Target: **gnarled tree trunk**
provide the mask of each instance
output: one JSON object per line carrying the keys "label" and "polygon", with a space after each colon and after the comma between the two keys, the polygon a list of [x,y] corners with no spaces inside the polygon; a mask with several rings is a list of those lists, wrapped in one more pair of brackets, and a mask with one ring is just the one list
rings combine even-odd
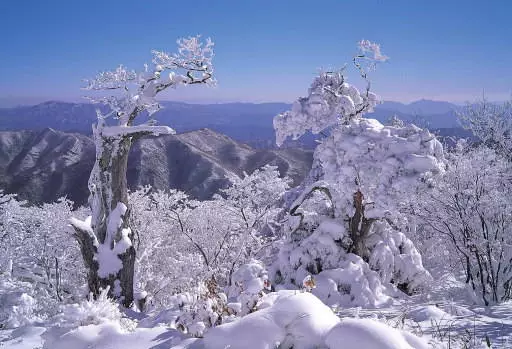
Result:
{"label": "gnarled tree trunk", "polygon": [[134,299],[133,281],[134,277],[135,249],[132,243],[133,239],[133,233],[128,225],[129,210],[126,174],[128,156],[132,141],[132,136],[124,136],[106,137],[101,134],[101,125],[93,131],[96,144],[96,161],[89,180],[90,197],[89,202],[92,212],[90,227],[72,223],[75,229],[75,234],[80,246],[85,265],[88,271],[88,284],[90,292],[95,296],[99,295],[100,291],[109,287],[109,295],[120,300],[124,306],[130,306]]}
{"label": "gnarled tree trunk", "polygon": [[355,210],[354,214],[349,221],[349,233],[352,241],[352,245],[349,251],[361,257],[366,261],[368,261],[370,253],[366,246],[366,242],[372,225],[375,219],[367,218],[365,216],[365,209],[363,201],[365,196],[358,190],[353,196],[353,203]]}

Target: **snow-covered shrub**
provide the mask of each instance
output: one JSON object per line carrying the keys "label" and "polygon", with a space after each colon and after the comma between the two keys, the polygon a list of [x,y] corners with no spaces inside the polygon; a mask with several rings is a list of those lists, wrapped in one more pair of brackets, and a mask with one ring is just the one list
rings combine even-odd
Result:
{"label": "snow-covered shrub", "polygon": [[74,327],[92,325],[98,325],[107,321],[120,322],[122,318],[122,314],[117,303],[108,297],[108,290],[106,289],[101,291],[98,297],[94,298],[91,293],[88,298],[78,303],[68,304],[61,307],[61,313],[56,318],[57,322],[67,327]]}
{"label": "snow-covered shrub", "polygon": [[317,287],[311,291],[325,303],[331,305],[338,305],[376,307],[384,305],[390,301],[390,296],[397,295],[392,288],[384,285],[378,272],[371,269],[369,264],[360,257],[348,251],[341,243],[346,236],[343,232],[343,225],[331,219],[325,219],[311,234],[303,239],[292,242],[290,239],[282,244],[275,268],[275,282],[287,287],[301,286],[302,280],[308,275],[313,274]]}
{"label": "snow-covered shrub", "polygon": [[[150,188],[141,189],[131,194],[130,199],[132,204],[131,225],[139,238],[135,245],[137,249],[137,262],[135,268],[136,289],[147,292],[152,303],[158,307],[171,305],[170,296],[192,290],[199,284],[214,277],[220,287],[230,286],[233,274],[240,266],[251,261],[255,257],[266,256],[269,244],[273,241],[272,227],[279,211],[275,206],[288,186],[288,179],[279,178],[279,173],[275,167],[267,166],[241,178],[231,178],[233,185],[223,191],[223,196],[216,196],[211,200],[201,202],[190,198],[185,194],[176,190],[152,192]],[[159,267],[165,262],[166,268]]]}
{"label": "snow-covered shrub", "polygon": [[202,337],[205,331],[209,328],[219,325],[233,314],[228,306],[227,297],[219,288],[214,279],[210,279],[205,282],[200,284],[194,291],[174,296],[181,312],[179,316],[176,320],[176,327],[183,332],[195,337]]}
{"label": "snow-covered shrub", "polygon": [[488,304],[512,299],[512,269],[510,265],[512,258],[512,202],[511,165],[505,157],[484,146],[468,147],[460,143],[456,151],[448,156],[448,168],[444,176],[438,178],[434,186],[423,193],[416,202],[414,213],[418,219],[417,239],[430,251],[436,252],[430,258],[434,259],[434,266],[453,266],[456,271],[463,272],[466,283],[477,298]]}
{"label": "snow-covered shrub", "polygon": [[231,278],[231,286],[229,287],[228,296],[235,299],[241,305],[240,310],[237,315],[245,315],[255,310],[258,303],[265,292],[271,289],[267,271],[261,262],[256,260],[251,260],[250,262],[241,266],[234,272]]}
{"label": "snow-covered shrub", "polygon": [[233,320],[237,317],[243,316],[258,309],[261,299],[270,288],[266,271],[262,263],[256,260],[252,260],[248,263],[243,265],[232,274],[230,286],[226,286],[227,294],[225,294],[213,278],[200,283],[197,287],[186,292],[174,295],[170,297],[173,309],[179,309],[179,315],[175,321],[175,326],[182,331],[196,337],[201,337],[208,329]]}
{"label": "snow-covered shrub", "polygon": [[[190,199],[183,192],[172,191],[168,192],[155,192],[138,198],[145,204],[139,205],[134,197],[132,216],[140,220],[141,224],[133,225],[140,237],[138,248],[138,258],[136,266],[136,288],[147,292],[151,303],[158,307],[171,305],[170,297],[174,294],[193,290],[199,284],[214,277],[217,282],[223,286],[228,284],[230,271],[243,261],[246,246],[253,241],[240,229],[242,223],[237,214],[226,205],[227,201],[223,198],[202,202]],[[138,207],[147,206],[139,211]],[[160,268],[163,263],[167,268]]]}
{"label": "snow-covered shrub", "polygon": [[[430,132],[411,125],[384,126],[376,120],[363,118],[364,113],[372,110],[377,102],[376,96],[367,90],[363,92],[345,82],[342,70],[334,72],[323,73],[313,81],[306,97],[297,99],[290,111],[277,115],[273,121],[279,145],[288,135],[296,139],[309,130],[315,134],[323,132],[324,137],[315,150],[312,170],[294,201],[290,203],[289,218],[284,228],[286,237],[274,269],[274,278],[277,283],[291,283],[297,285],[308,274],[318,275],[324,287],[317,287],[317,294],[327,296],[326,302],[337,302],[343,299],[352,305],[377,306],[386,301],[386,294],[393,295],[391,284],[409,294],[415,292],[431,278],[423,266],[421,257],[411,241],[406,237],[407,217],[403,213],[409,199],[421,182],[430,182],[432,176],[444,170],[443,146]],[[362,42],[362,53],[353,60],[364,79],[368,76],[358,60],[373,60],[363,52],[370,52],[377,56],[378,45]]]}
{"label": "snow-covered shrub", "polygon": [[72,201],[61,199],[54,203],[48,203],[38,206],[30,205],[12,196],[0,206],[0,272],[6,273],[14,280],[30,282],[34,289],[34,296],[41,307],[45,308],[48,316],[53,315],[56,311],[55,302],[68,301],[73,301],[83,296],[84,270],[78,248],[71,238],[71,230],[66,221],[72,213],[81,216],[86,216],[83,209],[73,210]]}
{"label": "snow-covered shrub", "polygon": [[6,273],[0,275],[0,329],[11,328],[15,328],[38,321],[42,320],[41,314],[42,304],[38,303],[33,286],[29,283],[13,279]]}

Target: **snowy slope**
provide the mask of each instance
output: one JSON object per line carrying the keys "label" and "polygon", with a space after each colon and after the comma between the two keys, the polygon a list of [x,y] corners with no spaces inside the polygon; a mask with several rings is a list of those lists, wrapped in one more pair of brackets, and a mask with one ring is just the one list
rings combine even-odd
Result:
{"label": "snowy slope", "polygon": [[[208,198],[227,184],[226,177],[231,173],[242,175],[243,171],[251,172],[255,169],[268,164],[277,165],[282,174],[290,174],[296,183],[300,182],[309,169],[312,161],[312,154],[306,151],[286,149],[280,150],[256,150],[237,142],[226,136],[207,129],[203,129],[174,136],[152,137],[141,140],[132,147],[128,168],[128,184],[132,188],[148,184],[160,189],[171,188],[178,188],[200,199]],[[10,192],[17,192],[21,198],[39,202],[53,201],[64,195],[79,204],[85,204],[88,196],[87,182],[94,160],[94,147],[91,139],[81,134],[64,133],[48,128],[40,132],[30,131],[12,131],[0,132],[0,188]]]}

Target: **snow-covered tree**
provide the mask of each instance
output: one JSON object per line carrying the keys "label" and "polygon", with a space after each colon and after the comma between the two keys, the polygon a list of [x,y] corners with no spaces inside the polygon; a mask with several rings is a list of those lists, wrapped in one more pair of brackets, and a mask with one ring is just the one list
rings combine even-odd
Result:
{"label": "snow-covered tree", "polygon": [[0,326],[18,326],[24,323],[50,316],[57,312],[59,304],[76,300],[84,295],[85,273],[78,246],[70,237],[71,229],[66,221],[71,214],[85,218],[85,209],[72,210],[72,204],[69,200],[61,199],[54,203],[47,203],[39,206],[31,205],[23,201],[18,201],[14,195],[3,195],[0,199],[0,306]]}
{"label": "snow-covered tree", "polygon": [[477,103],[468,105],[461,111],[458,114],[459,119],[464,127],[468,129],[487,146],[494,149],[504,155],[510,160],[512,148],[512,100],[506,101],[502,103],[492,103],[484,98]]}
{"label": "snow-covered tree", "polygon": [[[88,286],[93,295],[99,295],[102,288],[110,287],[110,293],[121,301],[125,306],[129,306],[134,299],[133,288],[134,265],[136,258],[136,252],[133,245],[135,232],[129,226],[130,207],[128,197],[126,174],[128,155],[132,144],[142,136],[151,135],[170,134],[174,132],[170,127],[145,124],[141,125],[136,124],[138,118],[144,111],[150,115],[158,111],[160,106],[156,99],[157,94],[165,90],[183,85],[208,84],[214,83],[212,76],[213,43],[209,38],[203,44],[198,36],[178,40],[178,53],[170,54],[160,51],[153,51],[153,65],[151,69],[146,65],[144,71],[136,72],[120,66],[114,71],[103,72],[87,83],[86,90],[98,91],[111,91],[114,95],[92,100],[94,102],[106,104],[111,112],[104,115],[97,109],[98,121],[93,128],[93,136],[96,146],[96,160],[89,181],[90,196],[89,201],[93,216],[85,221],[72,218],[71,222],[76,232],[75,236],[80,246],[85,264],[88,270]],[[114,119],[116,125],[108,125],[109,119]]]}
{"label": "snow-covered tree", "polygon": [[47,203],[40,206],[33,206],[25,202],[11,198],[1,209],[0,221],[2,238],[0,242],[0,257],[1,265],[6,266],[11,275],[31,281],[39,287],[44,288],[51,297],[60,300],[76,294],[82,283],[83,269],[79,256],[79,249],[67,238],[71,230],[66,221],[72,213],[84,217],[84,210],[72,211],[72,201],[61,199],[54,203]]}
{"label": "snow-covered tree", "polygon": [[[283,283],[290,282],[298,285],[309,274],[318,274],[319,280],[334,291],[322,298],[348,298],[349,302],[377,305],[378,301],[375,297],[381,281],[394,284],[406,292],[412,292],[430,277],[422,265],[421,256],[404,233],[405,219],[401,212],[409,196],[420,181],[428,181],[431,174],[443,171],[443,147],[430,132],[411,125],[384,126],[376,120],[363,118],[364,113],[371,111],[377,103],[377,96],[370,91],[367,73],[377,62],[385,60],[377,44],[363,40],[360,44],[361,53],[354,58],[354,64],[368,84],[364,93],[346,82],[343,70],[321,73],[310,86],[307,97],[298,98],[290,111],[275,116],[274,123],[278,145],[290,136],[296,139],[307,131],[324,136],[314,153],[313,167],[300,192],[290,206],[290,219],[288,223],[288,238],[282,248],[276,268],[276,280]],[[351,283],[356,279],[361,280],[357,290]]]}
{"label": "snow-covered tree", "polygon": [[[137,249],[136,286],[138,290],[147,292],[158,306],[167,306],[171,295],[195,289],[198,284],[213,278],[219,287],[231,285],[233,272],[241,265],[256,257],[264,257],[272,238],[271,229],[276,226],[275,219],[280,210],[277,206],[288,187],[288,178],[280,178],[276,167],[266,166],[240,178],[236,177],[229,178],[233,184],[211,200],[201,202],[190,198],[184,193],[176,190],[162,191],[152,191],[148,187],[129,194],[132,205],[131,225],[138,234],[135,245]],[[160,268],[163,262],[167,268]]]}
{"label": "snow-covered tree", "polygon": [[505,157],[484,146],[474,148],[459,144],[457,150],[448,156],[448,168],[444,176],[436,181],[434,188],[430,188],[420,195],[415,208],[415,213],[421,224],[418,230],[418,238],[426,242],[435,240],[437,252],[446,252],[436,256],[443,263],[447,264],[447,258],[455,259],[457,269],[464,272],[465,282],[486,305],[512,299],[512,198],[511,166]]}

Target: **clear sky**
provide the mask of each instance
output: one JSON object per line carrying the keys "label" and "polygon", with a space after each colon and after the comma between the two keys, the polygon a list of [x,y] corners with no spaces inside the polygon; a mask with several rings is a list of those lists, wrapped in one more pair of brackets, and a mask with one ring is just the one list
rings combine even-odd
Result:
{"label": "clear sky", "polygon": [[219,86],[212,90],[192,87],[165,95],[165,99],[199,102],[250,101],[291,101],[304,93],[318,68],[338,67],[349,61],[356,50],[356,42],[363,38],[380,43],[383,53],[392,57],[372,75],[374,91],[385,99],[406,102],[423,98],[459,102],[476,99],[484,92],[490,99],[501,100],[508,98],[512,91],[512,1],[434,0],[300,1],[267,1],[245,0],[232,1],[112,0],[0,0],[0,29],[2,44],[0,50],[0,99],[18,98],[72,100],[82,95],[80,79],[94,76],[98,71],[113,68],[122,63],[131,68],[138,68],[151,59],[150,49],[174,51],[177,37],[199,34],[212,37],[216,44],[215,68]]}

